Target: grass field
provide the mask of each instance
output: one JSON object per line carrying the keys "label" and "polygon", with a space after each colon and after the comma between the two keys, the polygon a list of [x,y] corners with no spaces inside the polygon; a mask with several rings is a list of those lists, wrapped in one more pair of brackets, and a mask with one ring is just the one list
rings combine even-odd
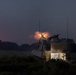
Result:
{"label": "grass field", "polygon": [[76,75],[76,64],[75,63],[71,64],[73,63],[68,63],[64,61],[58,60],[57,61],[53,60],[46,62],[45,62],[42,60],[36,59],[35,57],[29,56],[0,56],[0,75],[73,75],[71,74]]}

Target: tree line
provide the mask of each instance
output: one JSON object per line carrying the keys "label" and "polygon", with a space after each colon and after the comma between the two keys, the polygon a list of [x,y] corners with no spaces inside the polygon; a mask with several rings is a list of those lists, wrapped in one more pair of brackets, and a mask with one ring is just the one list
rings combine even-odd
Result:
{"label": "tree line", "polygon": [[0,50],[30,50],[30,46],[31,47],[29,44],[25,44],[19,45],[18,44],[14,42],[2,41],[0,39]]}
{"label": "tree line", "polygon": [[[33,43],[30,45],[26,43],[27,44],[23,44],[19,45],[18,44],[14,42],[4,41],[0,40],[0,50],[20,50],[24,51],[36,49],[38,48],[38,43],[39,42]],[[68,39],[68,50],[71,52],[76,52],[76,43],[72,40]]]}

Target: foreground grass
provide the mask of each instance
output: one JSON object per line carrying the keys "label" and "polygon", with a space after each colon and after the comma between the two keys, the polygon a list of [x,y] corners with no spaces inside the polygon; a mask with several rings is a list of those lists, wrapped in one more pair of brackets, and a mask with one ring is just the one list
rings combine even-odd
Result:
{"label": "foreground grass", "polygon": [[25,56],[24,57],[14,56],[4,56],[0,57],[0,75],[58,75],[56,74],[61,75],[73,75],[71,74],[76,75],[76,64],[73,64],[69,63],[59,60],[58,61],[52,60],[47,62],[43,62],[43,61],[30,56],[29,57]]}

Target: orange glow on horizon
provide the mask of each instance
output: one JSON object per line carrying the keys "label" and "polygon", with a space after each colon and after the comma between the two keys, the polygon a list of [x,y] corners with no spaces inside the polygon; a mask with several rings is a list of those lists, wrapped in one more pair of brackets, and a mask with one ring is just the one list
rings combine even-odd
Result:
{"label": "orange glow on horizon", "polygon": [[37,31],[36,33],[35,31],[34,38],[37,40],[41,40],[39,39],[45,38],[46,39],[50,37],[50,36],[49,32],[41,32]]}

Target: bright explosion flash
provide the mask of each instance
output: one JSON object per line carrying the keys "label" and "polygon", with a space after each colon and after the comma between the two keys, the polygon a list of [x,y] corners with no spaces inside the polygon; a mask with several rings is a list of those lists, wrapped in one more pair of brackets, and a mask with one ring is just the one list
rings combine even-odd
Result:
{"label": "bright explosion flash", "polygon": [[46,39],[50,37],[50,36],[49,32],[41,32],[37,31],[37,33],[36,31],[34,37],[36,40],[40,40],[41,38],[45,38]]}

